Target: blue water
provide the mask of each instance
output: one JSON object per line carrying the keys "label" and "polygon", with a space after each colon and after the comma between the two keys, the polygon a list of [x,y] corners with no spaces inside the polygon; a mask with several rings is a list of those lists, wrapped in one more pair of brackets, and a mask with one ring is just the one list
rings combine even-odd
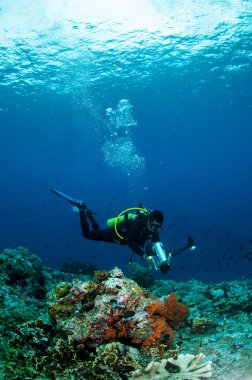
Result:
{"label": "blue water", "polygon": [[[116,265],[125,270],[131,253],[128,247],[84,240],[81,235],[78,215],[74,214],[68,204],[49,192],[51,186],[86,202],[97,214],[100,226],[105,226],[107,218],[115,216],[126,208],[136,206],[141,202],[145,207],[159,209],[165,214],[165,222],[161,237],[168,252],[185,245],[188,234],[194,238],[198,247],[196,251],[183,253],[172,260],[172,267],[168,277],[177,280],[219,281],[251,276],[252,244],[252,149],[252,88],[251,59],[252,1],[178,1],[158,0],[112,1],[64,0],[36,2],[25,0],[2,0],[0,12],[0,102],[0,196],[1,202],[0,249],[27,246],[43,260],[44,265],[60,268],[64,261],[82,261],[96,265],[103,269],[110,269]],[[154,278],[168,278],[157,273],[153,270]]]}

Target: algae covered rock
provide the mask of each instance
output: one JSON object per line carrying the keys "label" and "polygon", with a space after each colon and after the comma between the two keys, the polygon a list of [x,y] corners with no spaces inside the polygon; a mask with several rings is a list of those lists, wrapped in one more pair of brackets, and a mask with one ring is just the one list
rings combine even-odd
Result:
{"label": "algae covered rock", "polygon": [[132,340],[137,337],[143,339],[153,332],[148,324],[147,313],[144,308],[153,301],[145,295],[145,292],[132,280],[125,278],[122,272],[116,268],[110,272],[104,273],[99,272],[97,275],[101,282],[89,281],[84,283],[80,282],[73,282],[71,285],[62,283],[58,287],[48,294],[48,309],[51,320],[57,330],[62,331],[77,344],[81,344],[89,342],[95,345],[101,343],[112,341],[117,338],[126,338]]}
{"label": "algae covered rock", "polygon": [[175,295],[168,297],[164,303],[157,301],[132,280],[125,277],[120,269],[116,268],[108,272],[96,272],[97,281],[65,283],[61,284],[48,294],[48,309],[51,320],[56,330],[64,334],[77,350],[80,345],[94,348],[101,344],[117,341],[143,349],[147,346],[161,347],[161,345],[170,345],[175,335],[174,327],[186,318],[188,314],[187,306],[179,303]]}

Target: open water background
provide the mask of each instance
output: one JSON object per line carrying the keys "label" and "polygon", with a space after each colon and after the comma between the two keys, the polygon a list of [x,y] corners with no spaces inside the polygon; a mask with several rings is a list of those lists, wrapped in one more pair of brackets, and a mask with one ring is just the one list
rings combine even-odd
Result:
{"label": "open water background", "polygon": [[[129,248],[84,240],[81,235],[78,216],[72,212],[68,204],[49,192],[51,186],[86,202],[97,213],[98,220],[103,227],[108,218],[142,202],[145,207],[161,209],[166,218],[161,237],[168,251],[182,246],[190,234],[195,240],[199,249],[173,258],[169,279],[185,280],[219,281],[251,276],[252,244],[251,216],[252,172],[252,92],[251,59],[252,1],[191,1],[143,0],[133,1],[43,0],[2,0],[0,6],[0,249],[27,246],[42,259],[45,265],[60,268],[64,261],[83,261],[107,270],[116,265],[125,269],[130,253]],[[156,278],[166,278],[153,271]]]}

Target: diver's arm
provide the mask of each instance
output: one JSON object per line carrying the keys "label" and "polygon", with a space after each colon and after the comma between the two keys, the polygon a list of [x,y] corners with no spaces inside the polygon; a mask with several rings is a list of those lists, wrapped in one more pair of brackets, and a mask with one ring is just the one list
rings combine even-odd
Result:
{"label": "diver's arm", "polygon": [[143,256],[145,253],[134,240],[127,239],[127,245],[136,253],[142,257],[143,257]]}
{"label": "diver's arm", "polygon": [[136,221],[138,220],[134,221],[128,233],[127,241],[127,245],[136,253],[142,257],[145,253],[143,249],[142,250],[137,242],[137,237],[138,237],[141,230],[143,227],[144,223],[142,220]]}
{"label": "diver's arm", "polygon": [[160,238],[159,233],[157,230],[151,237],[151,243],[155,243],[160,241]]}

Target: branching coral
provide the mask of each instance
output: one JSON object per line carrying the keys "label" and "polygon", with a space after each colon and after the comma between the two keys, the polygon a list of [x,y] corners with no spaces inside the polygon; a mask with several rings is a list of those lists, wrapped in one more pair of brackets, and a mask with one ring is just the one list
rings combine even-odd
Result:
{"label": "branching coral", "polygon": [[[177,359],[170,358],[168,359],[164,359],[159,362],[151,362],[146,368],[142,369],[138,369],[131,373],[129,380],[137,379],[168,380],[196,380],[213,377],[212,376],[211,366],[212,362],[210,361],[200,364],[201,361],[206,357],[201,353],[196,356],[190,354],[182,355],[178,355]],[[166,369],[169,364],[178,367],[179,372],[175,373],[170,372]]]}

